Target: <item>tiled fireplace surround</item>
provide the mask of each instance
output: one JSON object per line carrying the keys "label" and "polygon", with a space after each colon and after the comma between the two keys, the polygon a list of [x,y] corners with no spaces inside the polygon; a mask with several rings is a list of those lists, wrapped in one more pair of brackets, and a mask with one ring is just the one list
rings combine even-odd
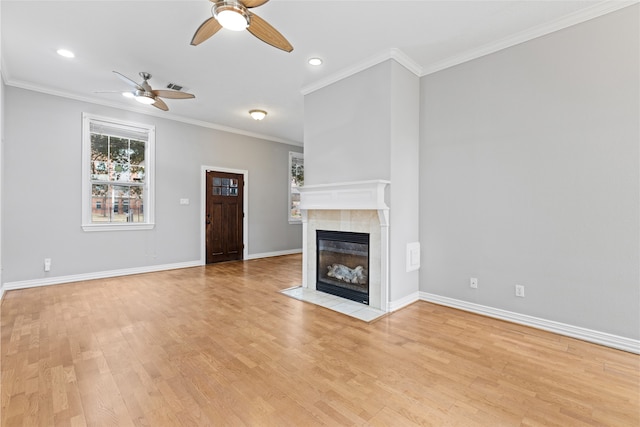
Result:
{"label": "tiled fireplace surround", "polygon": [[385,202],[385,190],[390,182],[381,180],[304,186],[301,190],[301,205],[303,228],[303,287],[314,290],[316,286],[316,230],[345,231],[366,233],[370,235],[369,255],[370,259],[369,272],[369,307],[386,312],[389,311],[388,297],[389,293],[389,208]]}

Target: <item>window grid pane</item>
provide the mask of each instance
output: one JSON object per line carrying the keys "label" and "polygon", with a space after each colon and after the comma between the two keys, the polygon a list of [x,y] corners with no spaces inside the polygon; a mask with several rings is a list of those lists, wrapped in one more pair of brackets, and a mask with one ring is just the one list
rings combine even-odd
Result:
{"label": "window grid pane", "polygon": [[144,209],[146,169],[145,155],[147,142],[136,137],[141,132],[132,132],[116,127],[110,128],[107,123],[95,127],[92,122],[90,136],[90,160],[91,200],[89,201],[91,208],[91,223],[101,224],[118,223],[145,223]]}
{"label": "window grid pane", "polygon": [[301,211],[299,207],[300,203],[300,193],[297,188],[304,186],[304,161],[303,154],[290,152],[289,165],[290,165],[289,172],[289,221],[300,221],[302,218]]}
{"label": "window grid pane", "polygon": [[143,188],[140,186],[117,186],[101,184],[92,184],[92,197],[91,201],[92,209],[92,223],[140,223],[144,222],[144,213]]}

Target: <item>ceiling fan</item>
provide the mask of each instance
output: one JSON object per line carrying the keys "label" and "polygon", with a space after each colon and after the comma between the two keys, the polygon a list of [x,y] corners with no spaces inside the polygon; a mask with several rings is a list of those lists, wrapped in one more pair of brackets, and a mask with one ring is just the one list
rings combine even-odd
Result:
{"label": "ceiling fan", "polygon": [[212,12],[213,16],[202,23],[195,33],[190,44],[196,46],[211,37],[222,28],[238,31],[246,29],[256,37],[264,42],[284,51],[289,52],[293,51],[293,46],[273,27],[264,20],[248,9],[260,6],[268,2],[270,0],[209,0],[213,3]]}
{"label": "ceiling fan", "polygon": [[168,111],[168,107],[164,101],[160,98],[175,99],[186,99],[195,98],[195,95],[177,90],[155,90],[149,85],[148,81],[151,77],[150,73],[144,72],[139,73],[143,80],[140,84],[122,74],[116,71],[113,71],[120,79],[133,88],[133,90],[121,93],[125,96],[130,97],[143,104],[151,105],[165,111]]}

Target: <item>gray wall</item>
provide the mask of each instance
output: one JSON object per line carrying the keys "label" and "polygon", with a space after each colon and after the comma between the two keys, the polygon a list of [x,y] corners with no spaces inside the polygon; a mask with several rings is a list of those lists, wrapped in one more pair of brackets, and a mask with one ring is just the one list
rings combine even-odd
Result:
{"label": "gray wall", "polygon": [[[183,123],[6,86],[6,133],[3,166],[5,177],[2,204],[2,245],[3,283],[9,282],[195,261],[200,260],[201,165],[248,170],[249,255],[301,249],[301,225],[289,225],[287,214],[288,152],[303,150],[298,147],[224,132]],[[156,125],[156,226],[152,231],[83,232],[81,226],[81,112]],[[43,272],[44,257],[52,258],[51,273]],[[190,198],[190,206],[179,205],[180,198]]]}
{"label": "gray wall", "polygon": [[[390,285],[390,302],[397,302],[405,298],[416,299],[419,287],[419,274],[417,270],[407,272],[406,263],[406,244],[419,241],[419,194],[418,190],[419,172],[419,95],[420,80],[417,76],[395,61],[389,61],[391,68],[390,146],[388,150],[390,170]],[[398,308],[398,304],[394,304],[391,309]]]}
{"label": "gray wall", "polygon": [[[420,204],[423,263],[420,278],[421,291],[636,339],[640,338],[639,159],[639,13],[637,5],[464,64],[421,78]],[[514,297],[514,284],[525,284],[526,298]],[[477,291],[469,287],[469,276],[480,278]]]}
{"label": "gray wall", "polygon": [[311,185],[381,179],[390,180],[390,164],[389,160],[391,115],[391,61],[387,61],[306,95],[304,102],[305,113],[304,132],[305,158],[305,185]]}

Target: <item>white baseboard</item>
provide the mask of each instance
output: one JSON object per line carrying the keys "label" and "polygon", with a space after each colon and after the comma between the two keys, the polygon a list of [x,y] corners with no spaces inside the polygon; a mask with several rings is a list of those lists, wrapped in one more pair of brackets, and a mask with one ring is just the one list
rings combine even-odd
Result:
{"label": "white baseboard", "polygon": [[390,312],[396,311],[413,303],[420,300],[420,292],[415,292],[407,296],[398,300],[389,302],[388,306]]}
{"label": "white baseboard", "polygon": [[270,252],[253,254],[249,254],[245,259],[245,260],[249,260],[263,258],[264,258],[287,255],[302,253],[302,249],[301,248],[297,249],[293,249],[281,251]]}
{"label": "white baseboard", "polygon": [[[51,277],[4,283],[0,290],[0,298],[5,291],[52,285],[105,278],[138,274],[193,267],[205,265],[200,260],[170,264],[148,266],[88,273],[73,275]],[[248,255],[247,259],[255,259],[301,253],[302,249],[295,249],[282,251]]]}
{"label": "white baseboard", "polygon": [[580,327],[522,314],[450,298],[424,292],[420,292],[420,299],[425,301],[495,318],[567,336],[633,353],[640,354],[640,340],[636,340]]}
{"label": "white baseboard", "polygon": [[21,289],[43,286],[98,279],[146,273],[162,271],[176,269],[194,267],[202,265],[201,261],[194,261],[170,264],[148,266],[89,273],[80,274],[28,280],[21,281],[9,282],[3,284],[2,291]]}

